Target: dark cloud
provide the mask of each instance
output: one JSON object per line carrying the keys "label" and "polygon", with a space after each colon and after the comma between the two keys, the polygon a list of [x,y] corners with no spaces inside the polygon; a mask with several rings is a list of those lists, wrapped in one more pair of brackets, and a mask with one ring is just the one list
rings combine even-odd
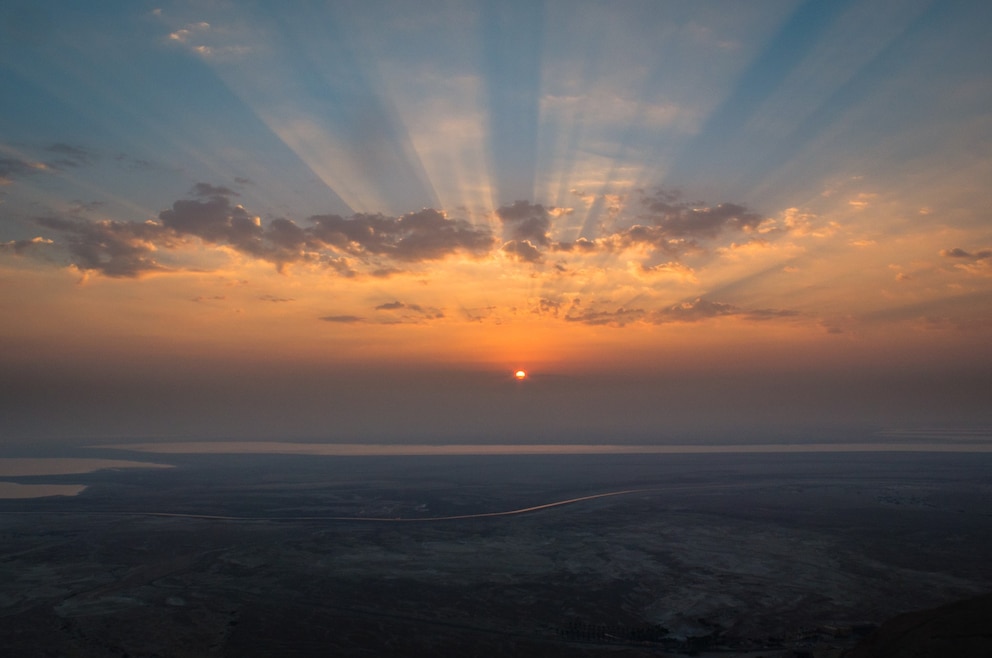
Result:
{"label": "dark cloud", "polygon": [[658,311],[653,315],[653,319],[657,322],[673,321],[680,322],[693,322],[716,317],[740,314],[740,309],[730,304],[709,301],[701,298],[697,298],[692,301],[680,303]]}
{"label": "dark cloud", "polygon": [[258,296],[258,300],[267,301],[277,303],[293,302],[296,299],[275,296],[270,294]]}
{"label": "dark cloud", "polygon": [[539,314],[550,314],[558,318],[558,316],[562,306],[561,302],[556,300],[545,298],[541,298],[538,303],[538,308],[534,311]]}
{"label": "dark cloud", "polygon": [[754,231],[765,218],[737,203],[723,203],[713,206],[700,202],[681,202],[679,192],[659,190],[650,195],[645,195],[641,200],[646,212],[638,216],[639,223],[617,234],[622,243],[647,243],[670,252],[680,252],[695,246],[698,240],[714,239],[726,232],[736,233]]}
{"label": "dark cloud", "polygon": [[976,252],[969,252],[960,248],[955,248],[951,249],[946,249],[941,251],[939,255],[949,258],[970,260],[974,261],[992,258],[992,250],[986,249],[980,250]]}
{"label": "dark cloud", "polygon": [[953,266],[958,270],[966,273],[972,276],[985,277],[992,276],[992,249],[984,249],[970,252],[960,248],[942,250],[940,253],[944,257],[959,261]]}
{"label": "dark cloud", "polygon": [[[82,269],[97,271],[112,276],[137,276],[144,272],[164,269],[155,259],[155,250],[181,247],[194,239],[209,245],[224,245],[247,256],[271,262],[279,269],[298,262],[325,267],[349,278],[362,272],[384,278],[403,271],[408,264],[438,260],[457,254],[480,258],[498,249],[521,263],[544,264],[547,252],[582,254],[613,251],[638,244],[647,244],[670,255],[671,263],[677,265],[681,256],[702,249],[696,242],[727,232],[751,231],[761,223],[761,217],[740,205],[728,203],[713,206],[679,201],[676,193],[660,191],[642,198],[646,213],[638,216],[639,223],[592,239],[583,237],[571,242],[557,243],[551,239],[552,220],[561,214],[559,210],[521,200],[495,211],[502,223],[504,242],[498,241],[489,229],[429,208],[397,217],[359,212],[347,218],[336,214],[313,215],[301,223],[282,217],[264,221],[233,200],[238,194],[229,187],[202,182],[191,187],[190,198],[177,200],[153,221],[143,223],[108,221],[84,222],[74,211],[67,220],[49,216],[38,223],[65,236],[73,264]],[[33,166],[29,163],[6,159],[0,172],[18,175]],[[60,151],[71,157],[82,157],[72,146],[63,145]],[[565,261],[556,265],[559,272],[568,272]],[[958,258],[960,249],[947,253]],[[86,213],[99,208],[87,205]]]}
{"label": "dark cloud", "polygon": [[755,321],[783,318],[796,317],[800,315],[797,311],[776,309],[744,309],[731,304],[715,302],[701,298],[697,298],[691,301],[684,302],[662,309],[651,314],[650,320],[657,324],[672,322],[697,322],[714,318],[732,316]]}
{"label": "dark cloud", "polygon": [[631,322],[639,321],[643,319],[646,312],[642,309],[627,309],[620,307],[613,311],[572,310],[565,316],[565,320],[571,322],[578,322],[590,325],[609,325],[622,327]]}
{"label": "dark cloud", "polygon": [[55,155],[58,159],[45,163],[57,169],[66,168],[72,168],[88,164],[96,157],[95,153],[85,148],[63,143],[57,143],[49,146],[45,149],[47,152]]}
{"label": "dark cloud", "polygon": [[239,196],[238,193],[224,186],[216,186],[206,183],[200,182],[195,184],[191,191],[191,195],[199,198],[210,197],[222,197]]}
{"label": "dark cloud", "polygon": [[550,211],[555,208],[546,208],[540,204],[532,204],[526,201],[516,201],[513,205],[499,207],[496,212],[504,226],[504,237],[510,241],[527,242],[536,247],[548,247],[551,242],[549,235],[551,220]]}
{"label": "dark cloud", "polygon": [[[564,318],[568,321],[594,325],[608,325],[620,327],[632,322],[642,321],[654,324],[699,322],[719,317],[734,317],[751,321],[758,321],[796,317],[800,315],[797,311],[774,309],[746,309],[730,304],[698,298],[658,310],[632,309],[621,307],[613,311],[591,310],[581,309],[577,299]],[[546,305],[542,299],[541,311],[553,309],[557,312],[557,308],[553,303]]]}
{"label": "dark cloud", "polygon": [[337,251],[358,256],[384,256],[406,262],[414,262],[440,259],[459,252],[480,256],[489,252],[495,243],[488,229],[475,227],[465,220],[451,219],[433,208],[395,218],[377,214],[357,214],[347,219],[337,215],[323,215],[310,217],[314,225],[308,232],[314,239]]}
{"label": "dark cloud", "polygon": [[257,255],[261,250],[261,239],[263,231],[260,223],[241,206],[232,206],[228,197],[217,195],[203,201],[197,200],[182,200],[174,202],[172,208],[161,212],[158,217],[162,225],[180,235],[189,235],[198,237],[208,242],[227,242],[243,250]]}
{"label": "dark cloud", "polygon": [[363,322],[364,318],[353,315],[335,315],[331,316],[324,316],[317,319],[327,322],[349,324]]}
{"label": "dark cloud", "polygon": [[502,250],[507,253],[513,256],[519,261],[533,263],[538,263],[542,261],[542,254],[529,240],[511,240],[503,245]]}
{"label": "dark cloud", "polygon": [[572,242],[559,242],[555,244],[555,251],[570,252],[589,253],[594,252],[602,248],[602,245],[594,241],[589,240],[585,238],[580,238]]}
{"label": "dark cloud", "polygon": [[[61,142],[44,145],[36,145],[29,147],[37,159],[33,160],[22,157],[14,157],[0,156],[0,184],[35,173],[46,171],[63,171],[91,165],[107,156],[101,151],[87,147]],[[131,170],[159,171],[165,169],[158,165],[120,153],[110,158]]]}
{"label": "dark cloud", "polygon": [[156,242],[168,243],[170,238],[162,226],[152,223],[119,222],[108,220],[93,222],[77,219],[68,219],[57,217],[43,217],[35,219],[39,225],[58,232],[66,237],[66,244],[74,265],[83,270],[97,271],[109,277],[137,277],[144,273],[165,270],[153,257]]}
{"label": "dark cloud", "polygon": [[10,251],[17,255],[22,255],[31,250],[52,244],[52,240],[40,237],[34,237],[36,238],[9,241],[4,243],[0,243],[0,251]]}
{"label": "dark cloud", "polygon": [[0,184],[9,183],[18,178],[42,171],[46,168],[44,164],[40,163],[18,158],[13,158],[0,156]]}
{"label": "dark cloud", "polygon": [[444,313],[439,309],[431,307],[424,307],[418,304],[409,304],[396,300],[396,301],[384,303],[375,307],[374,310],[379,311],[396,312],[400,314],[400,317],[408,320],[412,319],[416,321],[424,319],[440,319],[444,317]]}
{"label": "dark cloud", "polygon": [[799,317],[802,314],[798,311],[787,309],[750,309],[743,314],[746,319],[759,321],[764,320]]}
{"label": "dark cloud", "polygon": [[268,240],[277,246],[289,250],[299,250],[309,243],[309,239],[306,231],[290,220],[282,218],[278,218],[270,221],[266,235]]}
{"label": "dark cloud", "polygon": [[228,188],[197,184],[198,195],[207,197],[201,200],[182,200],[174,202],[172,208],[159,213],[160,224],[178,236],[193,236],[211,244],[227,244],[248,255],[272,262],[281,268],[287,264],[300,261],[317,262],[339,269],[342,264],[321,258],[318,245],[309,238],[306,231],[288,219],[275,219],[267,226],[263,226],[259,218],[252,215],[241,205],[233,205],[224,191]]}

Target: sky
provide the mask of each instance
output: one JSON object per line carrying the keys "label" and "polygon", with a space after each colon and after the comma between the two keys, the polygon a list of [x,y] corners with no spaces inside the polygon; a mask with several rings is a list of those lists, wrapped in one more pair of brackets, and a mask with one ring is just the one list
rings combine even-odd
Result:
{"label": "sky", "polygon": [[575,442],[764,441],[770,436],[851,438],[857,432],[971,432],[992,426],[992,291],[992,5],[984,0],[799,1],[293,2],[202,0],[91,3],[14,0],[0,12],[0,447],[111,439],[293,439],[342,441]]}

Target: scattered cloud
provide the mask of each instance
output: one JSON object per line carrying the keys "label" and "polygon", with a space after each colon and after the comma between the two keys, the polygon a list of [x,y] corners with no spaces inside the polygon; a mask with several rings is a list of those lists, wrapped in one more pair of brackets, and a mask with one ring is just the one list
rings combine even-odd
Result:
{"label": "scattered cloud", "polygon": [[534,244],[527,240],[511,240],[503,245],[502,250],[506,253],[514,257],[518,261],[530,263],[537,263],[542,262],[543,258],[541,253]]}
{"label": "scattered cloud", "polygon": [[241,41],[244,37],[230,28],[220,29],[205,21],[189,22],[168,34],[166,41],[173,44],[178,44],[201,57],[230,56],[239,56],[250,52],[250,48]]}
{"label": "scattered cloud", "polygon": [[948,258],[961,259],[975,261],[992,258],[992,250],[987,249],[980,250],[976,252],[969,252],[960,248],[955,248],[951,249],[941,250],[940,255]]}
{"label": "scattered cloud", "polygon": [[698,282],[695,272],[692,268],[678,262],[672,261],[655,265],[640,265],[641,272],[652,275],[662,275],[674,278],[685,282],[694,283]]}
{"label": "scattered cloud", "polygon": [[121,222],[106,220],[93,222],[85,220],[48,216],[35,219],[40,226],[56,231],[63,236],[74,266],[83,271],[96,271],[108,277],[136,277],[144,273],[167,270],[154,259],[156,241],[170,241],[163,226],[152,223]]}
{"label": "scattered cloud", "polygon": [[[646,259],[653,250],[669,255],[665,264],[643,264],[642,273],[674,275],[685,281],[695,281],[695,273],[680,262],[683,256],[712,248],[716,254],[739,246],[732,236],[751,233],[762,246],[769,236],[758,238],[767,222],[762,216],[736,203],[709,204],[679,201],[679,193],[660,190],[642,198],[643,210],[636,223],[625,227],[600,228],[600,236],[557,243],[553,238],[555,223],[573,211],[521,201],[496,209],[505,241],[500,242],[487,227],[447,216],[443,211],[427,208],[397,217],[360,212],[349,217],[333,214],[312,215],[301,223],[280,216],[265,222],[235,200],[240,194],[229,186],[198,182],[191,188],[189,198],[177,200],[154,220],[141,223],[113,221],[84,222],[73,212],[69,218],[51,216],[37,220],[42,226],[63,236],[75,267],[114,276],[138,276],[145,272],[165,270],[153,255],[159,249],[177,249],[196,239],[204,244],[228,247],[245,256],[274,263],[280,271],[297,262],[326,268],[346,277],[363,273],[384,278],[401,272],[411,264],[441,260],[457,254],[473,258],[485,258],[498,249],[518,262],[542,265],[548,252],[568,253],[578,257],[629,250],[641,251]],[[76,157],[75,147],[66,146],[63,151]],[[724,247],[713,243],[725,233]],[[570,269],[565,261],[557,264],[560,271]],[[97,206],[87,206],[86,211],[98,210]]]}
{"label": "scattered cloud", "polygon": [[194,185],[191,191],[191,195],[199,198],[210,197],[222,197],[239,196],[238,193],[224,186],[215,186],[207,183],[199,182]]}
{"label": "scattered cloud", "polygon": [[819,216],[814,213],[802,211],[798,208],[792,207],[781,212],[776,219],[776,226],[780,225],[785,232],[792,236],[799,238],[805,237],[822,238],[830,237],[841,227],[835,222],[824,222]]}
{"label": "scattered cloud", "polygon": [[317,319],[327,322],[335,323],[350,324],[362,322],[365,320],[362,317],[353,315],[333,315],[329,316],[324,316]]}
{"label": "scattered cloud", "polygon": [[556,208],[546,208],[540,204],[533,204],[527,201],[516,201],[513,205],[499,207],[496,212],[504,227],[504,238],[511,241],[526,242],[535,247],[548,247],[551,241],[549,234],[552,216]]}
{"label": "scattered cloud", "polygon": [[459,252],[482,257],[492,249],[494,241],[488,229],[477,227],[465,220],[447,218],[443,212],[433,209],[425,209],[396,218],[377,214],[357,214],[347,219],[338,215],[323,215],[310,217],[314,225],[303,234],[327,248],[356,256],[385,256],[401,262],[414,262],[440,259]]}
{"label": "scattered cloud", "polygon": [[[169,209],[160,212],[157,219],[145,222],[87,221],[76,218],[44,217],[36,220],[40,225],[62,235],[75,266],[113,276],[138,276],[142,273],[165,269],[152,258],[156,250],[178,248],[194,238],[208,244],[229,246],[244,255],[272,262],[281,270],[291,263],[306,263],[329,267],[344,276],[356,275],[348,256],[372,262],[379,256],[403,263],[438,260],[456,253],[483,256],[491,250],[494,242],[488,228],[478,228],[464,220],[449,219],[440,211],[428,209],[398,217],[360,214],[347,218],[336,215],[311,216],[309,226],[300,226],[290,219],[276,218],[265,224],[243,206],[232,202],[237,193],[226,187],[197,183],[190,192],[194,198],[175,201]],[[382,274],[391,270],[379,264],[374,270]]]}
{"label": "scattered cloud", "polygon": [[[770,232],[772,223],[765,217],[740,204],[730,202],[711,205],[701,201],[682,201],[680,191],[659,189],[652,193],[642,193],[640,204],[642,211],[635,216],[635,222],[606,234],[596,240],[597,244],[610,249],[647,249],[667,254],[669,258],[676,261],[689,254],[705,252],[712,248],[719,248],[720,244],[730,244],[741,235],[759,235]],[[613,223],[623,225],[617,218]]]}
{"label": "scattered cloud", "polygon": [[[64,248],[74,268],[111,277],[139,277],[148,273],[178,271],[177,259],[163,259],[166,253],[201,245],[221,247],[244,257],[273,263],[281,273],[294,264],[305,264],[343,277],[366,276],[386,278],[409,271],[409,266],[459,255],[477,261],[500,253],[517,262],[534,266],[533,276],[540,272],[551,252],[563,255],[554,272],[582,276],[609,266],[581,259],[624,258],[618,267],[642,286],[669,279],[683,285],[698,286],[706,269],[688,265],[682,257],[704,252],[723,259],[742,249],[767,249],[776,235],[807,231],[814,221],[796,211],[773,222],[737,203],[710,204],[682,201],[678,192],[659,191],[643,195],[635,225],[601,227],[599,236],[560,243],[553,238],[557,224],[572,211],[519,200],[496,211],[505,241],[500,241],[487,226],[479,226],[430,207],[398,217],[360,212],[347,217],[335,214],[313,215],[300,223],[280,216],[266,221],[235,201],[239,194],[231,187],[201,182],[190,188],[189,198],[177,200],[154,219],[143,222],[95,221],[79,216],[44,216],[35,221],[52,236],[0,245],[5,250],[20,254],[41,243]],[[655,324],[699,321],[730,316],[753,321],[794,317],[799,313],[789,310],[744,308],[699,297],[663,308],[566,304],[558,297],[547,295],[528,305],[531,311],[589,325],[624,326],[638,321]],[[396,299],[383,301],[365,315],[328,315],[319,319],[329,322],[422,322],[446,317],[441,309]],[[986,258],[987,252],[947,251],[946,256],[961,260]],[[293,299],[266,295],[258,299],[271,302],[289,302]],[[491,309],[482,315],[471,313],[472,318],[496,317]],[[631,288],[631,300],[639,293]]]}
{"label": "scattered cloud", "polygon": [[940,255],[955,261],[955,268],[970,275],[982,277],[987,277],[992,276],[992,249],[982,249],[975,251],[968,251],[961,248],[953,248],[940,251]]}
{"label": "scattered cloud", "polygon": [[417,322],[425,320],[440,319],[444,318],[444,313],[439,309],[431,307],[425,307],[418,304],[404,303],[406,302],[396,301],[384,303],[374,307],[374,311],[387,312],[392,316],[394,322]]}
{"label": "scattered cloud", "polygon": [[627,309],[623,307],[610,311],[605,311],[573,309],[563,318],[569,322],[577,322],[589,325],[600,326],[606,325],[620,327],[630,323],[642,320],[646,316],[646,311],[642,309]]}
{"label": "scattered cloud", "polygon": [[697,322],[714,318],[725,317],[737,317],[742,319],[756,321],[796,317],[800,315],[798,311],[778,309],[745,309],[731,304],[711,301],[703,298],[697,298],[693,300],[673,305],[655,312],[650,317],[650,321],[659,324],[671,322]]}
{"label": "scattered cloud", "polygon": [[860,193],[848,201],[848,204],[853,208],[857,210],[863,210],[870,206],[873,201],[878,195],[874,193]]}
{"label": "scattered cloud", "polygon": [[540,315],[550,315],[554,317],[558,317],[563,304],[561,301],[547,298],[541,298],[533,310],[534,313]]}
{"label": "scattered cloud", "polygon": [[10,251],[17,255],[22,255],[29,250],[43,246],[53,244],[52,240],[38,236],[30,239],[14,240],[2,243],[0,243],[0,251]]}
{"label": "scattered cloud", "polygon": [[666,238],[714,238],[725,231],[736,232],[742,231],[749,232],[758,228],[764,220],[763,216],[735,203],[721,203],[711,207],[702,202],[685,202],[680,200],[681,194],[676,191],[667,191],[662,189],[642,198],[642,203],[647,212],[640,217],[653,227],[657,227]]}
{"label": "scattered cloud", "polygon": [[16,157],[12,157],[0,156],[0,185],[9,184],[15,179],[19,178],[43,171],[48,168],[44,163]]}
{"label": "scattered cloud", "polygon": [[57,169],[77,167],[91,163],[96,158],[96,154],[90,150],[79,146],[63,143],[56,143],[49,146],[44,150],[57,158],[46,163],[52,167]]}

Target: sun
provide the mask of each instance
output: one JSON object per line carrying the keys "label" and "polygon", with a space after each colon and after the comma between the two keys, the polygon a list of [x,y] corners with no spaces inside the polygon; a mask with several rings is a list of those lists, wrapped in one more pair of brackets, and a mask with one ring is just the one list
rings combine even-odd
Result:
{"label": "sun", "polygon": [[526,379],[528,375],[526,371],[521,369],[522,370],[519,370],[515,371],[514,376],[517,380],[522,380]]}

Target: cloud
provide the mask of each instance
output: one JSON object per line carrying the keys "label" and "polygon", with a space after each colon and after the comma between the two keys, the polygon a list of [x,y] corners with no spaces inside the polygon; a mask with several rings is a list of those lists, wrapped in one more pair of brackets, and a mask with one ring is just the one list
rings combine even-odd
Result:
{"label": "cloud", "polygon": [[972,260],[972,261],[983,260],[992,258],[992,250],[986,249],[975,252],[969,252],[959,248],[955,248],[951,249],[946,249],[941,251],[939,255],[949,258]]}
{"label": "cloud", "polygon": [[349,324],[363,322],[364,318],[353,315],[334,315],[330,316],[324,316],[317,319],[327,322]]}
{"label": "cloud", "polygon": [[384,303],[374,307],[374,311],[388,312],[395,316],[398,321],[416,321],[435,319],[440,319],[444,317],[444,313],[439,309],[431,307],[424,307],[418,304],[412,304],[406,303],[396,300],[396,301]]}
{"label": "cloud", "polygon": [[529,240],[511,240],[503,245],[502,250],[516,259],[521,262],[536,263],[541,262],[543,258],[541,253]]}
{"label": "cloud", "polygon": [[0,251],[8,250],[17,255],[22,255],[31,250],[44,245],[50,245],[54,242],[50,239],[44,238],[39,236],[30,239],[14,240],[3,243],[0,243]]}
{"label": "cloud", "polygon": [[[426,208],[399,216],[388,216],[380,213],[316,214],[298,221],[281,216],[264,221],[236,200],[238,193],[230,186],[200,182],[193,185],[187,198],[177,200],[148,222],[88,221],[75,212],[37,220],[68,253],[74,267],[115,277],[138,277],[147,272],[175,270],[162,264],[163,253],[199,245],[223,247],[227,252],[272,263],[281,272],[296,264],[326,269],[346,278],[363,275],[385,278],[411,270],[411,265],[446,259],[458,255],[477,260],[500,253],[519,263],[536,265],[545,263],[549,254],[563,254],[555,266],[560,273],[582,270],[582,259],[630,251],[622,268],[643,280],[648,276],[671,277],[686,283],[696,283],[699,270],[682,263],[687,254],[720,253],[723,244],[735,248],[743,233],[748,244],[767,244],[772,229],[762,216],[737,203],[712,205],[681,201],[677,192],[658,191],[641,197],[643,212],[636,216],[637,224],[622,226],[622,217],[612,220],[612,228],[601,224],[598,235],[561,242],[553,240],[557,224],[572,210],[519,201],[496,209],[504,240],[497,238],[488,226],[478,226],[464,219],[452,218],[439,209]],[[580,321],[598,322],[603,319],[586,314]],[[632,315],[628,312],[618,317],[628,323]],[[31,246],[26,244],[15,247],[18,254]],[[96,205],[86,211],[100,211]]]}
{"label": "cloud", "polygon": [[[281,267],[288,263],[311,259],[306,250],[306,240],[293,240],[291,236],[296,225],[286,219],[287,227],[277,220],[275,226],[263,227],[260,218],[252,215],[242,205],[232,205],[227,195],[216,193],[203,200],[182,200],[174,202],[171,209],[159,212],[159,220],[162,227],[171,230],[176,236],[192,236],[213,244],[228,244],[244,254],[272,262]],[[210,188],[214,193],[224,188]]]}
{"label": "cloud", "polygon": [[641,264],[640,271],[646,274],[668,276],[689,283],[697,283],[698,281],[693,269],[681,263],[671,261],[651,266]]}
{"label": "cloud", "polygon": [[745,206],[734,203],[722,203],[715,206],[708,206],[702,202],[680,202],[680,193],[673,191],[659,190],[651,195],[645,195],[641,200],[647,212],[640,218],[659,230],[659,234],[667,238],[688,238],[692,239],[713,238],[726,231],[754,231],[764,220],[763,216],[748,210]]}
{"label": "cloud", "polygon": [[575,315],[570,314],[565,316],[565,320],[571,322],[579,322],[589,325],[610,325],[622,327],[631,322],[638,321],[644,317],[645,313],[644,309],[626,309],[621,307],[613,311],[594,311],[588,310]]}
{"label": "cloud", "polygon": [[992,249],[983,249],[976,251],[970,252],[960,248],[944,249],[940,253],[941,256],[958,261],[955,265],[957,269],[965,272],[970,275],[982,277],[992,276]]}
{"label": "cloud", "polygon": [[447,218],[441,211],[427,209],[397,217],[389,217],[379,214],[357,214],[347,218],[336,215],[320,215],[309,218],[311,226],[301,226],[287,218],[276,218],[265,224],[243,206],[232,202],[236,192],[227,187],[198,182],[191,190],[192,199],[177,200],[155,220],[143,223],[107,221],[94,222],[50,217],[37,220],[42,225],[65,236],[74,265],[85,270],[94,270],[110,276],[137,276],[144,272],[165,269],[153,260],[152,253],[160,248],[178,248],[194,238],[208,244],[228,246],[245,255],[275,263],[280,270],[288,264],[303,262],[327,267],[346,277],[357,274],[348,257],[355,257],[371,263],[375,271],[385,276],[399,270],[376,259],[385,258],[404,264],[441,259],[457,253],[480,257],[492,251],[494,240],[488,228],[479,228],[464,220]]}
{"label": "cloud", "polygon": [[14,179],[19,178],[43,171],[48,168],[44,163],[32,161],[20,158],[15,158],[0,156],[0,184],[10,184]]}
{"label": "cloud", "polygon": [[525,241],[536,247],[548,247],[551,242],[549,235],[552,215],[556,208],[546,208],[540,204],[533,204],[527,201],[516,201],[514,204],[500,207],[495,211],[504,226],[504,237],[511,241]]}
{"label": "cloud", "polygon": [[68,219],[57,217],[41,217],[34,220],[41,226],[57,231],[66,237],[66,244],[74,265],[82,270],[96,271],[110,277],[136,277],[144,273],[167,270],[154,259],[157,241],[170,242],[162,226],[150,222],[140,223],[105,220],[94,222],[78,219]]}
{"label": "cloud", "polygon": [[[33,160],[22,157],[0,156],[0,185],[12,183],[15,179],[42,172],[58,172],[92,165],[108,156],[97,149],[61,142],[44,145],[35,145],[31,147],[37,159]],[[145,160],[136,159],[122,153],[110,158],[128,169],[139,169],[151,171],[158,171],[164,168]]]}
{"label": "cloud", "polygon": [[215,186],[207,183],[199,182],[192,187],[191,194],[196,197],[214,197],[239,196],[238,193],[224,186]]}
{"label": "cloud", "polygon": [[557,242],[555,245],[555,251],[568,252],[591,253],[602,249],[602,244],[596,241],[581,237],[576,240],[571,242]]}
{"label": "cloud", "polygon": [[189,23],[184,27],[169,34],[169,39],[176,42],[187,44],[195,34],[205,32],[210,29],[210,24],[203,21],[195,23]]}
{"label": "cloud", "polygon": [[205,21],[186,23],[184,26],[169,33],[167,39],[169,43],[178,44],[203,57],[224,56],[240,56],[250,52],[250,48],[244,45],[240,40],[247,37],[231,27],[218,29]]}
{"label": "cloud", "polygon": [[549,314],[555,317],[558,317],[562,306],[562,302],[557,300],[546,298],[541,298],[538,302],[537,307],[532,311],[536,314],[541,315],[545,315]]}
{"label": "cloud", "polygon": [[784,318],[796,317],[800,315],[797,311],[776,309],[744,309],[731,304],[711,301],[703,298],[697,298],[691,301],[682,302],[652,313],[649,319],[654,323],[661,324],[672,322],[679,322],[683,323],[696,322],[722,317],[738,317],[744,319],[757,321]]}
{"label": "cloud", "polygon": [[298,261],[340,263],[329,257],[327,252],[363,257],[382,256],[403,262],[416,262],[441,259],[457,252],[481,256],[491,249],[494,240],[487,229],[475,227],[465,220],[449,219],[441,211],[426,209],[396,218],[377,214],[357,214],[347,218],[336,215],[320,215],[311,217],[312,226],[302,227],[289,219],[276,218],[264,226],[241,205],[232,205],[229,188],[198,184],[193,192],[202,199],[176,201],[170,209],[159,214],[162,225],[181,235],[192,235],[212,243],[226,243],[244,253],[282,265]]}
{"label": "cloud", "polygon": [[[743,234],[764,235],[775,232],[774,222],[740,204],[727,202],[715,205],[708,205],[702,201],[692,202],[682,201],[679,192],[660,189],[650,194],[642,193],[640,201],[643,211],[636,215],[633,223],[616,229],[611,233],[606,233],[592,242],[602,250],[642,249],[646,247],[666,254],[671,258],[677,260],[688,254],[704,252],[726,234],[732,236]],[[575,246],[562,244],[562,248],[572,248]]]}
{"label": "cloud", "polygon": [[46,163],[53,168],[77,167],[88,164],[97,156],[91,151],[82,147],[63,143],[56,143],[49,146],[45,149],[48,153],[54,154],[59,159]]}
{"label": "cloud", "polygon": [[460,252],[479,257],[486,254],[494,247],[494,240],[488,229],[476,227],[464,220],[447,218],[443,212],[433,209],[425,209],[396,218],[375,214],[357,214],[347,219],[337,215],[319,215],[310,218],[314,225],[307,234],[332,250],[357,256],[386,256],[401,262],[437,260]]}

